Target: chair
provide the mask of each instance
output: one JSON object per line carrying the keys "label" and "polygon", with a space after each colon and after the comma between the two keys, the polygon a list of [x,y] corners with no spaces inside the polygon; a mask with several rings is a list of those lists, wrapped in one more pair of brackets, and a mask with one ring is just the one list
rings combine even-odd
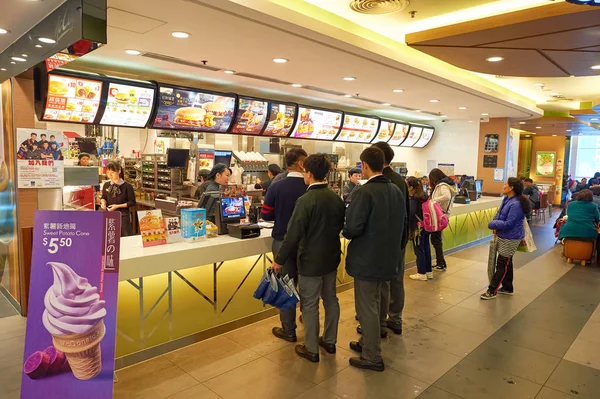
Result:
{"label": "chair", "polygon": [[546,222],[546,210],[548,209],[549,205],[548,199],[548,195],[549,194],[545,193],[541,195],[540,201],[540,205],[539,209],[535,210],[534,213],[538,220],[543,219],[544,225]]}
{"label": "chair", "polygon": [[577,260],[580,261],[582,266],[585,266],[587,262],[591,261],[595,248],[595,240],[579,240],[570,238],[570,239],[564,238],[564,246],[563,255],[567,260],[569,264],[573,263],[573,260]]}

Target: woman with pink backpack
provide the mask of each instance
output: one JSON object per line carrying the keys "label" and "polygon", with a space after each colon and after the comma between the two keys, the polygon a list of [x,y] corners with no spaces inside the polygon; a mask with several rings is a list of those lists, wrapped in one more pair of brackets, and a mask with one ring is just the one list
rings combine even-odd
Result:
{"label": "woman with pink backpack", "polygon": [[[431,201],[438,203],[439,205],[446,215],[449,215],[451,208],[453,199],[457,192],[455,184],[444,172],[437,168],[431,170],[429,176],[429,180],[431,188]],[[444,271],[448,268],[444,256],[443,248],[442,231],[431,232],[431,242],[435,250],[436,256],[436,265],[433,269],[437,271]]]}
{"label": "woman with pink backpack", "polygon": [[416,177],[409,177],[406,182],[408,187],[410,209],[409,222],[409,237],[412,241],[414,250],[416,257],[417,273],[409,276],[412,280],[426,281],[433,278],[430,242],[430,232],[423,228],[422,223],[424,218],[423,211],[423,204],[427,202],[428,197],[424,190],[421,182]]}

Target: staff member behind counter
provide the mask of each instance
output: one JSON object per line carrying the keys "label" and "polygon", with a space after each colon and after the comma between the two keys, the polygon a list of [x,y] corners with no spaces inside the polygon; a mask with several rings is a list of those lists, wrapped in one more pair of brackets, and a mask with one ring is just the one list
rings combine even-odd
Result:
{"label": "staff member behind counter", "polygon": [[217,163],[210,172],[207,177],[207,180],[201,184],[196,192],[195,197],[197,199],[201,198],[202,194],[205,192],[216,191],[220,191],[220,186],[227,186],[232,172],[230,168],[226,165],[222,163]]}
{"label": "staff member behind counter", "polygon": [[268,166],[268,175],[269,179],[266,180],[261,182],[258,178],[256,183],[255,185],[255,189],[260,189],[264,191],[265,193],[272,184],[273,183],[273,179],[279,175],[282,171],[278,164],[271,164],[269,165]]}
{"label": "staff member behind counter", "polygon": [[122,175],[122,168],[121,164],[115,161],[110,161],[107,167],[107,175],[111,181],[104,184],[102,189],[101,206],[101,210],[116,211],[121,212],[121,237],[132,236],[132,227],[129,210],[132,207],[136,205],[136,200],[133,186],[129,183],[123,180]]}

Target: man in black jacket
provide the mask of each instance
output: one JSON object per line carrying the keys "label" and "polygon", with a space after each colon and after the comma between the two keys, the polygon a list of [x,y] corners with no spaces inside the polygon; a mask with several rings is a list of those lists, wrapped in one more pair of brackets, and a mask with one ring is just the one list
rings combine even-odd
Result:
{"label": "man in black jacket", "polygon": [[[341,198],[328,188],[325,179],[330,169],[330,163],[325,154],[316,154],[308,157],[304,163],[304,181],[309,186],[307,192],[297,200],[283,243],[273,263],[273,270],[279,271],[297,247],[299,290],[302,302],[302,311],[305,334],[305,344],[296,346],[295,350],[298,355],[313,362],[319,362],[319,345],[330,353],[335,353],[340,312],[339,302],[336,293],[336,276],[341,257],[341,244],[339,235],[344,225],[345,206]],[[325,323],[324,336],[319,338],[319,296],[323,299],[325,314]]]}
{"label": "man in black jacket", "polygon": [[385,154],[379,149],[372,146],[363,151],[360,158],[363,165],[363,175],[369,181],[353,193],[353,198],[347,210],[343,236],[350,240],[346,261],[346,270],[354,279],[356,309],[362,328],[362,335],[359,342],[350,342],[350,349],[361,353],[361,358],[350,358],[350,364],[354,367],[379,371],[383,371],[385,367],[381,355],[381,292],[384,286],[398,276],[398,266],[402,252],[400,244],[403,239],[406,210],[398,205],[405,203],[404,195],[389,179],[382,175]]}

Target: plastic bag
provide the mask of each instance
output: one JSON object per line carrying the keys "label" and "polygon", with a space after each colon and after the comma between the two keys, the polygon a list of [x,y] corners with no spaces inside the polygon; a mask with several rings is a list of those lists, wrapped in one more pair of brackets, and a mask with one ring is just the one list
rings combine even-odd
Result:
{"label": "plastic bag", "polygon": [[535,251],[538,249],[537,248],[534,241],[533,236],[528,223],[526,219],[524,219],[524,224],[525,236],[524,238],[519,245],[518,249],[517,250],[521,252],[526,252],[530,253]]}

